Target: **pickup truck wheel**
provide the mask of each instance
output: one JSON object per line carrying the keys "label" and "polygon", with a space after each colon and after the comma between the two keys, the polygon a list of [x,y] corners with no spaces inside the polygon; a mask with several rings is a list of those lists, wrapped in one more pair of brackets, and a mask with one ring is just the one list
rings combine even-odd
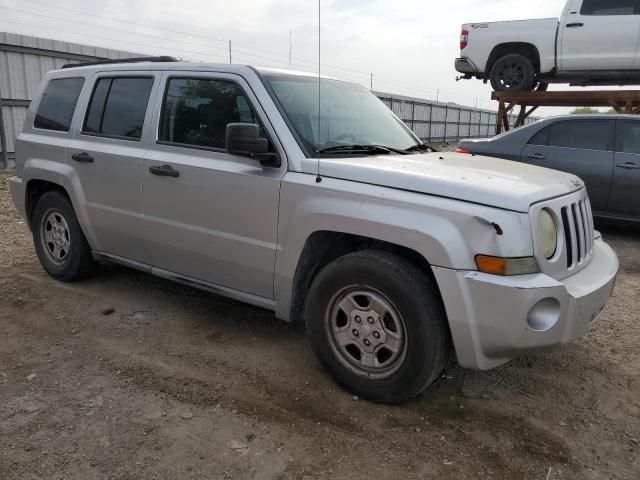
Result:
{"label": "pickup truck wheel", "polygon": [[64,281],[69,281],[79,279],[89,274],[95,264],[91,251],[82,231],[72,206],[67,198],[58,191],[51,191],[43,194],[37,201],[32,217],[32,229],[35,248],[38,258],[48,274],[57,279]]}
{"label": "pickup truck wheel", "polygon": [[531,60],[520,54],[508,54],[498,59],[491,68],[490,75],[490,81],[492,86],[495,91],[506,91],[510,90],[517,91],[529,91],[533,89],[535,85],[535,70]]}
{"label": "pickup truck wheel", "polygon": [[348,390],[371,402],[399,403],[417,396],[435,380],[443,369],[450,343],[446,317],[437,289],[429,277],[405,259],[389,252],[366,250],[352,253],[339,258],[325,267],[312,282],[305,308],[306,326],[311,345],[321,364]]}

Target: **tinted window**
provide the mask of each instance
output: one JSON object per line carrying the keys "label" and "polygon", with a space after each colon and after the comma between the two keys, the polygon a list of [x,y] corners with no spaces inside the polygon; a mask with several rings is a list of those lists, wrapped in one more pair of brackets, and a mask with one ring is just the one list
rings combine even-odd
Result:
{"label": "tinted window", "polygon": [[638,0],[584,0],[580,14],[585,15],[633,15],[637,10],[636,5]]}
{"label": "tinted window", "polygon": [[99,80],[96,85],[87,114],[85,121],[84,132],[95,133],[111,136],[137,139],[141,137],[147,106],[153,82],[153,78],[105,78]]}
{"label": "tinted window", "polygon": [[163,105],[159,136],[160,141],[214,148],[225,149],[226,124],[240,122],[257,123],[255,115],[240,86],[230,81],[201,79],[170,79],[168,85]]}
{"label": "tinted window", "polygon": [[588,121],[584,122],[561,122],[551,126],[549,134],[549,140],[548,144],[551,146],[595,150],[609,150],[609,143],[610,125],[608,121]]}
{"label": "tinted window", "polygon": [[542,146],[547,145],[548,141],[549,133],[549,128],[544,128],[531,138],[531,139],[528,143],[533,145],[537,145]]}
{"label": "tinted window", "polygon": [[620,150],[625,153],[640,154],[640,123],[634,123],[624,123],[620,124],[621,130],[621,141]]}
{"label": "tinted window", "polygon": [[44,129],[60,131],[69,131],[75,107],[85,79],[79,78],[68,78],[66,79],[57,79],[49,81],[39,105],[37,111],[34,123],[34,127]]}

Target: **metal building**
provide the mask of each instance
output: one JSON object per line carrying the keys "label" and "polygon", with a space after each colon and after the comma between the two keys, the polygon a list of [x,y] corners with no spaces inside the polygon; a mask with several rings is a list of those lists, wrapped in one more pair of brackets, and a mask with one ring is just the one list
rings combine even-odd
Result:
{"label": "metal building", "polygon": [[[63,64],[104,59],[116,59],[143,55],[135,53],[77,44],[37,37],[0,32],[0,168],[13,165],[12,155],[15,151],[15,139],[21,130],[29,104],[39,84],[47,71],[60,68]],[[423,141],[454,141],[461,138],[491,136],[495,132],[496,112],[488,110],[380,92],[376,92],[377,96],[403,120]]]}

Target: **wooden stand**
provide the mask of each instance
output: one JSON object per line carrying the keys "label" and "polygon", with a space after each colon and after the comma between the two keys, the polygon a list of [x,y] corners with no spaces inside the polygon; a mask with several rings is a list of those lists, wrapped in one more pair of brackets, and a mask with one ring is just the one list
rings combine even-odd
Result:
{"label": "wooden stand", "polygon": [[617,113],[632,114],[640,114],[640,90],[585,91],[555,91],[549,92],[542,89],[528,92],[492,92],[492,99],[499,102],[496,126],[496,135],[510,129],[508,117],[510,111],[517,107],[521,107],[515,123],[514,128],[522,126],[527,118],[539,107],[612,107]]}

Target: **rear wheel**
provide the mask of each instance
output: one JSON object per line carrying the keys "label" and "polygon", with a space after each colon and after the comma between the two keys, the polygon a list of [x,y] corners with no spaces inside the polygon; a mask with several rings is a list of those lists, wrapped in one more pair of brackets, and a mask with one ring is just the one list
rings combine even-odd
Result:
{"label": "rear wheel", "polygon": [[352,253],[339,258],[324,268],[313,281],[306,303],[305,316],[308,335],[313,349],[319,360],[342,386],[363,398],[376,402],[399,403],[417,396],[434,381],[443,369],[449,345],[449,338],[445,315],[437,290],[429,277],[405,259],[394,254],[370,250]]}
{"label": "rear wheel", "polygon": [[37,255],[41,263],[49,275],[64,282],[82,278],[90,273],[96,263],[91,254],[91,250],[84,236],[72,206],[67,197],[58,191],[51,191],[45,193],[38,199],[32,215],[32,228],[34,243]]}
{"label": "rear wheel", "polygon": [[530,59],[520,54],[508,54],[498,59],[491,68],[490,75],[490,81],[492,86],[495,91],[529,91],[533,89],[536,83],[535,74],[535,69]]}

